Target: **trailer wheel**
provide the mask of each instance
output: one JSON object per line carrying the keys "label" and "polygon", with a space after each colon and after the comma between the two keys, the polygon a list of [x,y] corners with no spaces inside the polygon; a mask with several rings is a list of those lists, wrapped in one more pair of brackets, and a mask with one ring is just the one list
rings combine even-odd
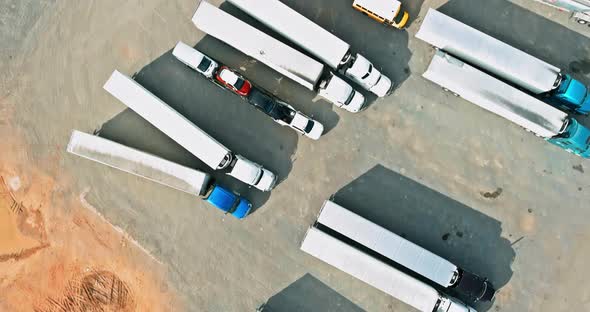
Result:
{"label": "trailer wheel", "polygon": [[588,24],[588,21],[587,21],[583,19],[576,19],[576,22],[579,24],[583,25]]}

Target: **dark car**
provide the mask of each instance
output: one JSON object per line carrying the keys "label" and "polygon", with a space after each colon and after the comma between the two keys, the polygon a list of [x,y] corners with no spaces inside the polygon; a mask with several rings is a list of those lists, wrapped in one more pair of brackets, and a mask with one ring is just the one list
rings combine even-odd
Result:
{"label": "dark car", "polygon": [[272,118],[278,123],[284,126],[287,126],[304,135],[315,140],[319,138],[323,132],[323,125],[300,112],[296,111],[293,107],[262,91],[256,88],[252,88],[248,97],[249,103]]}

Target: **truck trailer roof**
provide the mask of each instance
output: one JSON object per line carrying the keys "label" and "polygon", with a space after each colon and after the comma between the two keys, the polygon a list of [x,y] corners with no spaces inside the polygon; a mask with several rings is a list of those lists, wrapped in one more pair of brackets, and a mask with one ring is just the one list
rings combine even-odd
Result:
{"label": "truck trailer roof", "polygon": [[439,300],[439,293],[432,287],[404,273],[337,239],[314,227],[310,227],[301,245],[301,250],[331,265],[392,296],[421,311],[429,312],[433,311]]}
{"label": "truck trailer roof", "polygon": [[281,2],[277,0],[228,0],[230,2],[262,23],[317,57],[332,68],[338,68],[350,49],[350,45],[333,34],[313,22]]}
{"label": "truck trailer roof", "polygon": [[230,152],[225,146],[218,142],[190,121],[140,85],[134,80],[115,70],[105,84],[103,88],[150,123],[213,169],[218,169]]}
{"label": "truck trailer roof", "polygon": [[197,28],[237,49],[246,54],[256,59],[287,77],[299,83],[309,89],[314,90],[323,72],[323,65],[315,60],[277,40],[257,29],[205,1],[201,1],[192,19]]}
{"label": "truck trailer roof", "polygon": [[416,37],[475,66],[479,67],[501,78],[512,82],[536,94],[547,92],[555,88],[560,69],[492,37],[478,30],[466,25],[431,8],[428,12],[421,25]]}
{"label": "truck trailer roof", "polygon": [[170,187],[194,195],[204,195],[206,191],[210,177],[208,174],[189,168],[150,154],[109,140],[101,137],[74,130],[70,138],[67,148],[68,152],[82,157],[135,175]]}
{"label": "truck trailer roof", "polygon": [[567,119],[567,114],[483,72],[441,51],[437,51],[423,77],[459,95],[463,98],[491,112],[501,116],[542,137],[548,138],[553,137],[560,133]]}
{"label": "truck trailer roof", "polygon": [[445,287],[451,286],[459,271],[458,267],[445,259],[370,221],[350,211],[331,201],[327,200],[324,203],[317,219],[317,222],[371,249],[409,269]]}

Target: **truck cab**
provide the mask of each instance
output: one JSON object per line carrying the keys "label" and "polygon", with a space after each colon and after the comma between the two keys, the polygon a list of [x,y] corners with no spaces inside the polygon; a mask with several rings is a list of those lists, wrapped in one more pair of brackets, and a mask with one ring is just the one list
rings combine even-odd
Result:
{"label": "truck cab", "polygon": [[569,110],[582,114],[587,116],[590,111],[590,93],[587,87],[579,81],[566,74],[562,74],[558,83],[558,87],[553,92],[553,97],[559,100],[563,104],[562,106]]}
{"label": "truck cab", "polygon": [[564,125],[564,130],[557,136],[545,140],[564,149],[569,152],[585,158],[590,158],[590,130],[582,125],[573,118],[569,118]]}
{"label": "truck cab", "polygon": [[392,86],[391,80],[374,67],[366,58],[359,54],[357,54],[351,67],[350,67],[345,71],[345,75],[364,87],[366,89],[374,93],[379,97],[383,97],[387,95],[391,92]]}
{"label": "truck cab", "polygon": [[272,189],[276,182],[276,175],[268,170],[257,164],[239,155],[235,155],[235,157],[230,165],[231,169],[229,174],[235,178],[248,184],[253,186],[262,191],[268,191]]}
{"label": "truck cab", "polygon": [[365,108],[365,97],[360,93],[355,90],[347,83],[342,79],[332,74],[329,78],[321,82],[319,88],[319,95],[325,98],[337,106],[345,109],[350,112],[359,112]]}
{"label": "truck cab", "polygon": [[251,209],[252,205],[248,200],[242,197],[228,189],[222,186],[215,184],[213,184],[208,191],[204,197],[207,202],[223,211],[232,215],[238,219],[241,219],[247,216]]}

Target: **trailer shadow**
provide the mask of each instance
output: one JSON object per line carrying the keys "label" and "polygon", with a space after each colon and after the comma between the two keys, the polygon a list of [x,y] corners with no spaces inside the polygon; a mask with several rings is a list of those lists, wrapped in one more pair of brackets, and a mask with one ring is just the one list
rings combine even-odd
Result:
{"label": "trailer shadow", "polygon": [[[326,0],[306,1],[284,0],[283,3],[351,45],[351,50],[361,54],[371,61],[375,67],[392,80],[395,90],[411,75],[409,64],[411,54],[408,45],[408,33],[391,27],[384,26],[365,16],[351,7],[351,2],[345,1],[334,1]],[[228,2],[225,2],[219,7],[253,26],[280,40],[288,45],[317,60],[318,59],[302,49],[255,20]],[[338,75],[346,80],[356,90],[361,92],[365,97],[369,105],[377,101],[378,97],[342,75]]]}
{"label": "trailer shadow", "polygon": [[[425,248],[467,270],[489,279],[497,289],[507,284],[513,274],[511,267],[515,254],[510,242],[501,236],[502,230],[500,222],[431,189],[382,166],[379,164],[338,191],[332,198],[335,202],[352,211]],[[475,306],[479,311],[486,311],[492,307],[492,303],[480,303]],[[469,300],[456,293],[448,293],[469,303]]]}
{"label": "trailer shadow", "polygon": [[[251,80],[255,84],[269,91],[302,112],[323,124],[325,134],[334,129],[339,121],[339,116],[334,110],[344,110],[336,107],[322,98],[317,96],[315,92],[305,88],[290,79],[285,77],[271,68],[244,54],[234,48],[215,38],[208,35],[196,44],[197,49],[227,65],[238,70]],[[295,49],[305,53],[298,47],[293,45],[293,43],[285,41],[281,36],[228,2],[224,2],[220,6],[221,9],[236,17],[250,25],[281,41]]]}
{"label": "trailer shadow", "polygon": [[333,312],[361,312],[365,311],[343,296],[313,276],[308,273],[291,284],[287,287],[271,297],[264,305],[264,309],[260,309],[261,312],[310,312],[318,311]]}
{"label": "trailer shadow", "polygon": [[[263,114],[257,111],[243,99],[209,81],[180,62],[169,51],[142,68],[134,77],[136,81],[214,138],[234,152],[260,164],[278,175],[279,183],[287,177],[292,168],[291,158],[297,149],[298,136],[293,130],[279,125]],[[162,157],[189,167],[209,173],[217,181],[246,197],[253,203],[253,212],[268,200],[271,192],[262,192],[239,181],[225,174],[225,171],[214,171],[171,139],[131,110],[127,109],[102,125],[99,135],[121,143]]]}

